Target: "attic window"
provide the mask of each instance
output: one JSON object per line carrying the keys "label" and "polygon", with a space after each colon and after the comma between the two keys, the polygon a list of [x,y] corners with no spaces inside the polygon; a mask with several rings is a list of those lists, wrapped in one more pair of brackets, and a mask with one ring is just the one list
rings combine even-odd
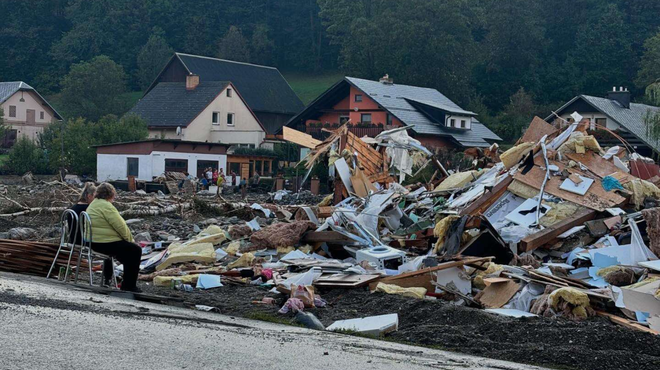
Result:
{"label": "attic window", "polygon": [[16,116],[16,106],[9,105],[9,117],[11,117],[15,118]]}
{"label": "attic window", "polygon": [[219,120],[220,112],[213,112],[212,115],[212,124],[216,125],[219,124]]}
{"label": "attic window", "polygon": [[228,97],[232,97],[232,89],[227,88],[229,89],[226,90],[226,96]]}
{"label": "attic window", "polygon": [[388,113],[386,116],[386,124],[390,126],[392,125],[392,115]]}
{"label": "attic window", "polygon": [[43,120],[44,120],[45,116],[44,111],[41,111],[40,114],[40,119]]}
{"label": "attic window", "polygon": [[354,101],[357,102],[362,102],[362,95],[360,94],[356,94],[354,98]]}
{"label": "attic window", "polygon": [[463,128],[466,128],[466,120],[461,120],[461,126],[459,127]]}
{"label": "attic window", "polygon": [[455,127],[455,119],[451,118],[453,119],[450,119],[449,126],[447,127],[453,127],[451,128]]}
{"label": "attic window", "polygon": [[228,113],[227,116],[227,125],[230,126],[234,126],[234,113]]}

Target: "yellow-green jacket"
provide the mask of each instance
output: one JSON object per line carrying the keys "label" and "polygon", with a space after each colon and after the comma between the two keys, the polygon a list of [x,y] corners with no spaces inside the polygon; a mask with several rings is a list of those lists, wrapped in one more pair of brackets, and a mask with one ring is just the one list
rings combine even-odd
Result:
{"label": "yellow-green jacket", "polygon": [[99,243],[109,243],[124,240],[133,242],[132,234],[125,221],[114,206],[109,202],[103,199],[95,199],[88,207],[86,212],[89,214],[92,225],[92,242]]}

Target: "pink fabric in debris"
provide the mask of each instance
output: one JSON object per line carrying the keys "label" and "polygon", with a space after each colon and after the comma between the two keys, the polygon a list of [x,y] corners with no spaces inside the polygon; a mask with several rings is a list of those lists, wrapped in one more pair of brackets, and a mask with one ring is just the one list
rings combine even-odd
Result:
{"label": "pink fabric in debris", "polygon": [[278,311],[279,313],[284,314],[288,313],[290,311],[294,313],[296,313],[300,311],[303,311],[304,307],[302,300],[295,298],[289,298],[285,303],[283,307]]}

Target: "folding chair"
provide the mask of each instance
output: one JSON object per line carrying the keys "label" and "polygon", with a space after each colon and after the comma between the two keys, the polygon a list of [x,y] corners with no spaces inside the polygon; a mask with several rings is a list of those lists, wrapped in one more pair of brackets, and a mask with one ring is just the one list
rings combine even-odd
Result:
{"label": "folding chair", "polygon": [[[90,276],[90,285],[93,285],[92,278],[92,269],[93,259],[95,255],[105,261],[109,259],[111,263],[112,273],[112,280],[115,288],[118,288],[117,280],[115,272],[115,258],[92,250],[92,224],[88,213],[83,211],[80,216],[80,220],[81,244],[80,257],[78,260],[78,267],[76,271],[76,276],[74,281],[77,281],[78,273],[83,255],[86,255],[88,263]],[[103,275],[99,285],[103,287]]]}
{"label": "folding chair", "polygon": [[74,243],[77,237],[79,230],[78,216],[74,211],[67,209],[62,213],[61,220],[61,236],[59,246],[46,278],[49,278],[57,262],[59,255],[62,251],[70,253],[69,254],[64,280],[66,283],[70,270],[70,263],[76,247]]}

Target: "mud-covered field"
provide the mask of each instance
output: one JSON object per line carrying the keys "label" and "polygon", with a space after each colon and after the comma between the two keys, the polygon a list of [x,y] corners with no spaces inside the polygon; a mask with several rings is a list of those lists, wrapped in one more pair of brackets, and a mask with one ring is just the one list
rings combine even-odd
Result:
{"label": "mud-covered field", "polygon": [[[323,308],[310,309],[326,327],[336,320],[392,313],[399,313],[399,330],[388,335],[385,339],[438,348],[486,357],[558,368],[599,370],[608,369],[660,369],[660,339],[650,334],[634,331],[612,324],[607,319],[595,318],[580,322],[558,319],[537,318],[517,319],[499,316],[476,309],[454,306],[440,301],[422,300],[378,293],[370,293],[364,289],[320,291],[321,295],[329,304]],[[207,291],[183,292],[141,283],[145,293],[149,293],[182,298],[185,306],[204,305],[215,307],[222,314],[294,323],[293,314],[283,315],[276,313],[285,299],[280,296],[277,307],[252,303],[266,296],[279,297],[262,288],[230,285]]]}

